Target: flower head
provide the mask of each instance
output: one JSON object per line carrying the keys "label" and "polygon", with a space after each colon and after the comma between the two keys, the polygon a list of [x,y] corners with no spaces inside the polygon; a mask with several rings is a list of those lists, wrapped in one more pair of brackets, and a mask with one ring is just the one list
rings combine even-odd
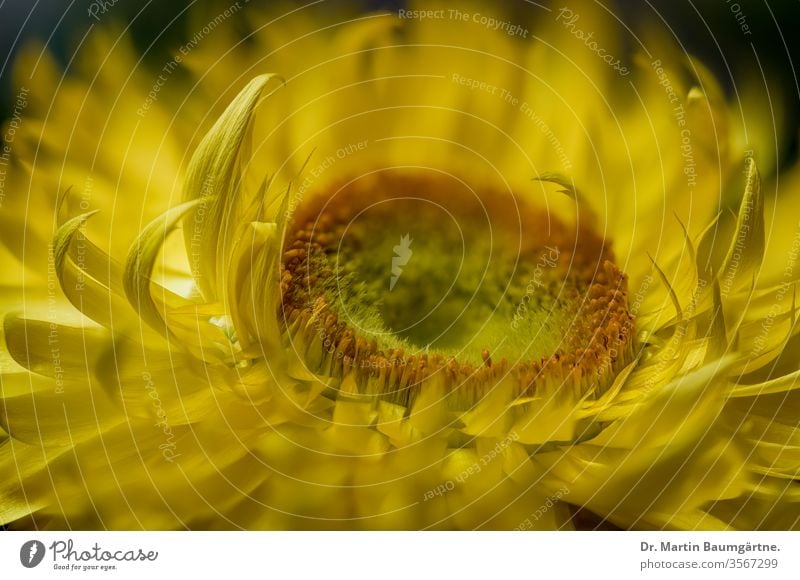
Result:
{"label": "flower head", "polygon": [[786,266],[765,259],[766,248],[797,248],[765,227],[765,208],[780,214],[758,177],[758,159],[745,154],[717,83],[701,65],[657,41],[658,57],[629,64],[604,12],[553,13],[539,29],[476,3],[453,15],[448,8],[334,17],[319,7],[265,15],[248,6],[246,42],[237,42],[237,9],[198,23],[199,38],[179,48],[156,77],[138,68],[130,47],[98,30],[80,71],[61,86],[47,55],[27,53],[17,66],[26,71],[40,57],[8,184],[18,192],[1,207],[3,262],[15,280],[4,291],[0,462],[7,477],[0,487],[0,522],[16,528],[426,528],[570,529],[607,523],[622,528],[796,528],[798,521],[796,399],[795,250]]}

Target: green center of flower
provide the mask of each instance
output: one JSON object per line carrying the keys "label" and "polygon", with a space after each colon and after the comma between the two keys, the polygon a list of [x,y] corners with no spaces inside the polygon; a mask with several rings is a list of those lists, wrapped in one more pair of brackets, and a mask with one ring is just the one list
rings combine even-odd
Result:
{"label": "green center of flower", "polygon": [[353,372],[357,385],[378,381],[377,391],[382,393],[422,383],[430,374],[447,368],[451,387],[482,380],[488,386],[501,375],[513,374],[522,393],[539,384],[569,381],[604,383],[631,352],[632,319],[627,310],[625,278],[614,265],[609,248],[591,231],[569,226],[506,192],[475,191],[453,177],[380,172],[356,179],[303,202],[297,210],[285,242],[282,285],[282,312],[292,344],[312,371],[340,379]]}

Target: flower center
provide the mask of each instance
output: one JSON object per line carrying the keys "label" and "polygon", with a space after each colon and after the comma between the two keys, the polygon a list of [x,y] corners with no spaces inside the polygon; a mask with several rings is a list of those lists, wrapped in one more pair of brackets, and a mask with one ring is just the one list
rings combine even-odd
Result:
{"label": "flower center", "polygon": [[282,264],[282,315],[288,339],[310,370],[347,386],[348,391],[405,401],[430,378],[440,374],[450,390],[467,389],[478,397],[499,381],[510,377],[518,395],[531,395],[546,387],[601,391],[632,354],[633,320],[627,308],[626,278],[614,264],[610,248],[589,228],[572,226],[508,193],[474,190],[456,178],[387,171],[365,175],[300,203],[286,235]]}

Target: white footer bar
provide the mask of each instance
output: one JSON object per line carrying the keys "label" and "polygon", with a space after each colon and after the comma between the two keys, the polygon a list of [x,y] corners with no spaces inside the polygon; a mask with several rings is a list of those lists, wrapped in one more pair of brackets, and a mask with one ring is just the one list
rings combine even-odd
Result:
{"label": "white footer bar", "polygon": [[495,580],[501,578],[587,577],[598,578],[749,578],[800,579],[800,534],[789,532],[668,533],[664,532],[563,532],[559,533],[515,532],[65,532],[1,532],[0,537],[0,570],[5,578],[98,578],[119,579],[164,578],[172,574],[197,573],[199,578],[238,578],[240,574],[258,573],[258,578],[421,580],[444,578]]}

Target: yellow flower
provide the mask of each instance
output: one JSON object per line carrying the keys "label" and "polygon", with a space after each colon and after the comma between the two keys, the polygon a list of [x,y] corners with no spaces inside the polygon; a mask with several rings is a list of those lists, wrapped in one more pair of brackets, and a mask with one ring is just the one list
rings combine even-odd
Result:
{"label": "yellow flower", "polygon": [[237,2],[218,14],[194,13],[195,35],[159,69],[144,69],[128,42],[97,28],[64,78],[44,51],[31,47],[16,63],[21,99],[0,213],[4,268],[0,414],[0,523],[12,528],[95,529],[566,529],[602,526],[649,529],[795,529],[800,515],[796,312],[798,233],[789,223],[793,200],[775,195],[775,180],[761,184],[756,165],[770,150],[747,151],[716,82],[704,68],[654,36],[638,61],[626,63],[620,40],[602,9],[542,12],[532,21],[516,20],[485,4],[333,17],[323,5],[268,15]]}

